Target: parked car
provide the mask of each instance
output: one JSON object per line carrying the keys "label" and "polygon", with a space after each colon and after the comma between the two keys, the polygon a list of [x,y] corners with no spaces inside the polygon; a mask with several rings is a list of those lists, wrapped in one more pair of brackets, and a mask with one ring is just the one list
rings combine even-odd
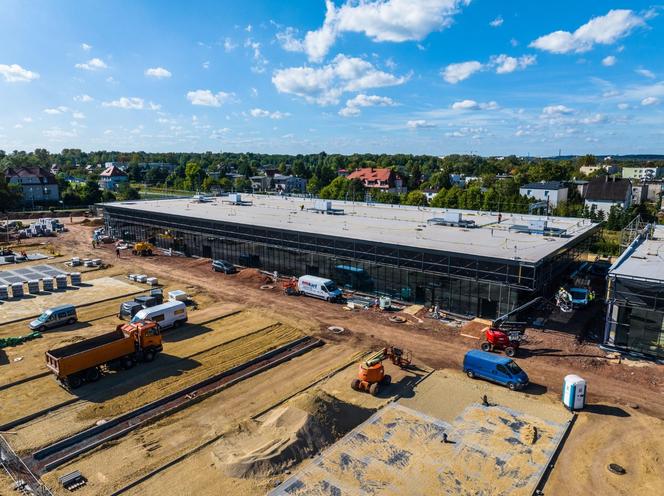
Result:
{"label": "parked car", "polygon": [[216,272],[222,272],[226,274],[232,274],[237,272],[235,266],[229,262],[224,260],[212,260],[212,269]]}
{"label": "parked car", "polygon": [[509,357],[504,357],[490,353],[478,350],[471,350],[466,353],[463,364],[463,371],[471,378],[480,378],[494,382],[501,385],[507,386],[511,390],[520,390],[526,387],[529,383],[529,379],[526,373]]}
{"label": "parked car", "polygon": [[76,308],[72,305],[61,305],[47,310],[36,319],[29,323],[30,329],[42,332],[52,328],[75,323],[78,319],[77,318]]}

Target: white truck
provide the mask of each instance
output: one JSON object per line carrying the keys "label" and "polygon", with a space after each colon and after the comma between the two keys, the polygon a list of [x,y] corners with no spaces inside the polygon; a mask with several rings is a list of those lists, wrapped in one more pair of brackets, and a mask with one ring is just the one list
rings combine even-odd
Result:
{"label": "white truck", "polygon": [[307,275],[299,277],[297,286],[300,293],[329,301],[334,301],[339,300],[342,296],[342,292],[332,280],[315,276]]}
{"label": "white truck", "polygon": [[188,318],[185,303],[180,301],[168,301],[168,302],[138,311],[131,320],[132,323],[146,320],[155,321],[160,329],[164,329],[172,327],[176,327],[186,322]]}

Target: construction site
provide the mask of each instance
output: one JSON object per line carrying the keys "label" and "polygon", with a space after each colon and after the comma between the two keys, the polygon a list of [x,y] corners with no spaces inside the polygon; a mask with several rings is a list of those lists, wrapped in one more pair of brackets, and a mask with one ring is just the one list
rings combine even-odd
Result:
{"label": "construction site", "polygon": [[[582,219],[498,215],[254,196],[246,195],[205,202],[189,199],[103,204],[98,217],[66,219],[66,230],[45,241],[37,238],[11,242],[4,248],[27,256],[0,265],[0,475],[0,494],[66,495],[217,494],[223,489],[239,495],[445,494],[566,495],[572,484],[579,494],[659,494],[664,483],[661,461],[664,457],[664,370],[656,361],[630,358],[579,338],[572,328],[576,313],[529,302],[552,293],[582,263],[586,246],[598,226]],[[468,350],[481,350],[528,373],[524,389],[482,380],[466,364]],[[588,386],[583,408],[571,408],[562,401],[567,376],[580,375]],[[511,312],[526,306],[524,313],[540,313],[517,329]],[[326,288],[319,294],[312,289],[319,279]],[[603,329],[602,313],[594,324]]]}

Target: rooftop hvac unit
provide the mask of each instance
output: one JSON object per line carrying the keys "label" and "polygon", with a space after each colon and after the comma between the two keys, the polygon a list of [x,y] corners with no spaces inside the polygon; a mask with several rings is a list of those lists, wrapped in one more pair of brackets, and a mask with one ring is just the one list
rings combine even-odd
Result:
{"label": "rooftop hvac unit", "polygon": [[459,223],[460,222],[462,218],[462,214],[459,212],[448,212],[444,213],[443,218],[445,222],[455,223]]}
{"label": "rooftop hvac unit", "polygon": [[543,231],[547,229],[547,221],[538,219],[536,220],[530,220],[528,225],[528,229],[532,231]]}
{"label": "rooftop hvac unit", "polygon": [[314,208],[317,210],[324,211],[328,211],[332,210],[332,201],[328,200],[324,200],[316,199],[314,203]]}
{"label": "rooftop hvac unit", "polygon": [[241,194],[239,193],[230,193],[229,196],[229,201],[236,204],[241,203]]}

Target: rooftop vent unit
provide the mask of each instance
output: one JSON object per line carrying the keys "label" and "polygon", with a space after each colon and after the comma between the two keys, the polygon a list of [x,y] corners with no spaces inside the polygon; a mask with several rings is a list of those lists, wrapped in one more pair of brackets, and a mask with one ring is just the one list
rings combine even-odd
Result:
{"label": "rooftop vent unit", "polygon": [[535,219],[529,221],[528,225],[513,225],[509,227],[509,231],[510,231],[528,234],[533,234],[557,237],[562,237],[567,234],[567,230],[561,228],[549,227],[547,221],[542,219]]}
{"label": "rooftop vent unit", "polygon": [[248,206],[253,204],[253,202],[251,201],[242,200],[241,195],[240,193],[229,193],[228,196],[228,200],[225,202],[234,205]]}
{"label": "rooftop vent unit", "polygon": [[437,217],[427,220],[427,224],[432,225],[436,225],[453,227],[470,228],[476,228],[477,226],[474,220],[463,220],[461,212],[446,212],[443,217]]}
{"label": "rooftop vent unit", "polygon": [[332,200],[322,200],[318,199],[314,201],[314,207],[307,210],[314,212],[331,215],[344,215],[344,209],[336,209],[332,207]]}

